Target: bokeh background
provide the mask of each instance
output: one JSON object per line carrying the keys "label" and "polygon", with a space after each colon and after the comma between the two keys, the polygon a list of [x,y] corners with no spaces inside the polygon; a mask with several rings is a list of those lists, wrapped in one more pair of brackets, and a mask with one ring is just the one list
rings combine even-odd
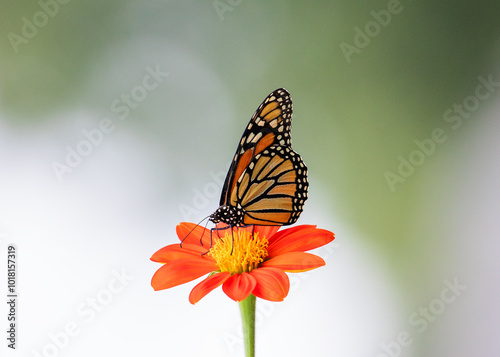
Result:
{"label": "bokeh background", "polygon": [[[284,302],[258,305],[257,356],[497,356],[500,352],[499,220],[500,160],[500,5],[493,1],[241,1],[86,1],[26,0],[0,4],[0,247],[2,267],[0,292],[6,300],[6,246],[15,243],[18,253],[17,351],[10,350],[4,337],[0,349],[13,356],[161,355],[166,356],[243,356],[238,307],[218,289],[193,307],[187,300],[192,284],[154,293],[149,280],[159,266],[148,259],[158,249],[177,240],[174,226],[181,221],[197,222],[217,208],[221,184],[237,143],[252,113],[269,92],[282,86],[291,92],[294,103],[293,144],[310,169],[310,196],[299,223],[316,224],[337,233],[335,242],[316,252],[327,260],[326,267],[300,275],[291,274],[292,290]],[[8,305],[0,304],[0,324],[6,332]]]}

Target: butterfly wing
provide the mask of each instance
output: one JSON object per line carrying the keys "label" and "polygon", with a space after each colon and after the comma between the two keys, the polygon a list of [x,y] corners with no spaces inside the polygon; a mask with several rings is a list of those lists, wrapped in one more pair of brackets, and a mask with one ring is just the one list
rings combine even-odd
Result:
{"label": "butterfly wing", "polygon": [[283,87],[270,93],[257,109],[253,115],[242,136],[225,180],[220,201],[220,205],[229,205],[236,185],[236,183],[250,163],[261,153],[266,149],[274,145],[278,145],[284,147],[291,147],[291,141],[290,137],[292,113],[292,103],[290,94]]}
{"label": "butterfly wing", "polygon": [[295,223],[303,209],[303,205],[307,197],[308,184],[307,177],[307,168],[299,155],[290,148],[276,145],[267,148],[255,157],[239,177],[231,194],[229,204],[234,207],[242,208],[245,213],[242,224],[247,225],[253,224],[262,225],[287,225]]}

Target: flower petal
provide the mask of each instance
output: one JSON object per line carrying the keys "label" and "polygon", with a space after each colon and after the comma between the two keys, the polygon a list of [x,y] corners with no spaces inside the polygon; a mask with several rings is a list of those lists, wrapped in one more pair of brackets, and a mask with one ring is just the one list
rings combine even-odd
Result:
{"label": "flower petal", "polygon": [[230,272],[220,272],[222,273],[217,273],[208,277],[195,286],[192,290],[189,296],[189,300],[191,304],[194,304],[201,300],[204,296],[225,282],[230,276]]}
{"label": "flower petal", "polygon": [[212,246],[213,242],[211,238],[212,237],[211,230],[207,229],[200,225],[188,222],[182,222],[176,226],[176,232],[178,237],[183,244],[193,244],[204,247],[207,250]]}
{"label": "flower petal", "polygon": [[152,278],[151,284],[154,290],[160,290],[170,288],[193,280],[213,271],[218,270],[218,267],[213,260],[205,259],[183,259],[181,260],[176,260],[164,265],[158,269]]}
{"label": "flower petal", "polygon": [[249,274],[254,277],[257,283],[252,293],[256,296],[263,299],[271,301],[282,301],[287,295],[289,290],[290,284],[288,276],[283,271],[279,269],[268,267],[270,268],[260,268],[252,270]]}
{"label": "flower petal", "polygon": [[284,236],[289,235],[296,232],[301,230],[312,229],[316,228],[316,225],[299,225],[291,227],[282,230],[278,232],[271,237],[268,237],[269,243],[271,244],[275,241],[281,240],[280,239]]}
{"label": "flower petal", "polygon": [[289,272],[301,272],[311,270],[325,265],[324,260],[320,257],[313,254],[301,252],[290,252],[272,258],[262,263],[259,267],[272,267],[280,269]]}
{"label": "flower petal", "polygon": [[273,257],[290,252],[302,252],[320,247],[334,240],[334,234],[327,230],[314,228],[316,226],[304,226],[294,227],[296,229],[289,229],[278,232],[273,237],[272,241],[270,241],[268,249],[269,257]]}
{"label": "flower petal", "polygon": [[[243,231],[249,233],[259,233],[260,237],[265,237],[268,239],[276,233],[282,226],[272,226],[250,225],[246,226],[233,226],[232,228],[235,235]],[[227,231],[230,236],[231,234],[228,225],[222,223],[218,223],[215,230],[219,232],[217,237],[223,238]]]}
{"label": "flower petal", "polygon": [[166,263],[176,260],[183,259],[197,259],[195,258],[204,259],[212,259],[213,262],[213,258],[207,255],[203,254],[207,252],[207,249],[202,247],[198,245],[190,244],[182,244],[182,248],[179,244],[173,244],[162,248],[153,254],[153,255],[150,259],[155,262]]}
{"label": "flower petal", "polygon": [[276,232],[282,227],[280,226],[260,226],[256,225],[255,228],[255,232],[258,232],[260,237],[264,237],[268,239],[269,241],[269,238],[276,234]]}
{"label": "flower petal", "polygon": [[240,274],[235,274],[229,277],[224,283],[222,288],[226,295],[235,301],[242,301],[251,294],[254,289],[256,285],[256,281],[254,277],[247,273]]}
{"label": "flower petal", "polygon": [[282,226],[272,226],[252,225],[246,225],[248,226],[234,227],[235,232],[236,234],[236,230],[244,231],[250,233],[259,233],[260,236],[263,236],[269,239],[269,237],[273,236],[281,227]]}

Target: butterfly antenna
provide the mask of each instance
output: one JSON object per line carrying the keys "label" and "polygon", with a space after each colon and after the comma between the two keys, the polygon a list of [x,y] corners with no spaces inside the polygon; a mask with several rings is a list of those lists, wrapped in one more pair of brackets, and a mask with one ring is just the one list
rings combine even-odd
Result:
{"label": "butterfly antenna", "polygon": [[[201,237],[200,238],[200,245],[203,246],[203,241],[202,241],[204,233],[206,232],[208,223],[209,222],[208,219],[204,227],[206,229],[203,232]],[[212,240],[211,229],[210,231],[210,245],[209,250],[212,246]],[[209,216],[205,218],[205,219],[209,217]]]}
{"label": "butterfly antenna", "polygon": [[[188,233],[181,241],[180,246],[182,249],[182,245],[189,235],[205,220],[211,216],[207,216],[198,222]],[[200,239],[200,243],[201,243],[203,236],[204,232],[203,231],[202,236]],[[207,223],[208,225],[208,220]],[[205,227],[206,229],[206,224]]]}

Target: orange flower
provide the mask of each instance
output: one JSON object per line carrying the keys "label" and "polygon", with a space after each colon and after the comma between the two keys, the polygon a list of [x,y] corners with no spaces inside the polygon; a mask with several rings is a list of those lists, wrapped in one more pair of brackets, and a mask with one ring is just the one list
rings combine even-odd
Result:
{"label": "orange flower", "polygon": [[176,233],[183,243],[169,245],[159,250],[151,257],[152,261],[164,263],[153,276],[151,284],[155,290],[167,289],[196,279],[206,274],[211,274],[193,288],[188,299],[193,305],[214,289],[221,285],[224,292],[234,301],[242,301],[251,294],[270,301],[281,301],[287,296],[289,289],[289,280],[285,272],[300,272],[314,269],[326,264],[323,259],[305,251],[320,247],[332,241],[335,237],[332,232],[317,228],[313,225],[301,225],[279,231],[280,226],[260,226],[234,227],[232,232],[228,227],[223,228],[219,227],[213,231],[192,223],[183,222],[177,226]]}

